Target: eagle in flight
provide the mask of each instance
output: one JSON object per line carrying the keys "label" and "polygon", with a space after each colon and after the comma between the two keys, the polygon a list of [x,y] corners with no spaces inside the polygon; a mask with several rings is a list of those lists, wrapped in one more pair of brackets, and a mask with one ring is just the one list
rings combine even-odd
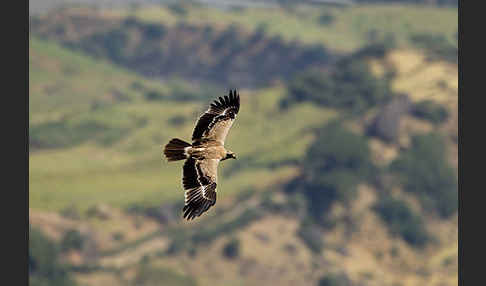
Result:
{"label": "eagle in flight", "polygon": [[183,217],[189,220],[198,217],[216,203],[217,171],[219,162],[231,158],[236,159],[235,153],[225,149],[224,144],[225,139],[239,111],[240,103],[240,98],[238,92],[230,90],[229,96],[219,97],[219,101],[215,100],[210,106],[199,118],[195,126],[192,136],[192,144],[176,138],[170,140],[168,144],[164,147],[164,154],[169,162],[181,160],[186,160],[183,166],[183,175],[182,182],[185,193],[185,204],[183,208]]}

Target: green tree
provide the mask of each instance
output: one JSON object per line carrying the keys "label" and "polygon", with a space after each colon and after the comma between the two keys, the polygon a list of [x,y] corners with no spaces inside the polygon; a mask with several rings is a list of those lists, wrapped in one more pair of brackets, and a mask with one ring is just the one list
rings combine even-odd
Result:
{"label": "green tree", "polygon": [[439,124],[444,122],[448,118],[449,114],[445,107],[431,100],[425,100],[417,103],[412,109],[412,114],[420,118],[431,122],[435,124]]}
{"label": "green tree", "polygon": [[307,70],[296,76],[289,84],[287,97],[281,102],[281,106],[285,107],[291,104],[306,101],[310,101],[320,105],[338,108],[355,113],[360,113],[384,100],[386,95],[391,93],[388,80],[375,77],[371,71],[367,61],[351,56],[338,62],[333,69],[329,71],[313,70]]}
{"label": "green tree", "polygon": [[400,155],[397,159],[393,161],[390,167],[391,171],[396,174],[400,181],[404,186],[406,191],[417,194],[423,205],[427,209],[431,208],[436,210],[442,217],[448,217],[456,212],[458,202],[457,183],[457,179],[455,171],[448,163],[445,157],[445,148],[444,139],[439,135],[435,133],[419,135],[412,138],[411,148]]}
{"label": "green tree", "polygon": [[339,122],[335,121],[330,123],[318,132],[317,137],[313,144],[309,147],[304,161],[303,170],[303,175],[295,181],[291,182],[287,187],[287,192],[302,191],[306,198],[308,203],[308,213],[317,221],[323,222],[324,214],[332,204],[337,200],[344,202],[350,201],[355,193],[356,185],[361,181],[368,179],[373,172],[374,168],[370,159],[370,151],[366,139],[362,136],[353,133],[344,128]]}
{"label": "green tree", "polygon": [[428,242],[430,237],[425,228],[424,222],[421,217],[413,212],[406,202],[390,197],[386,197],[377,202],[377,203],[374,207],[375,210],[386,223],[393,234],[401,236],[406,242],[414,246],[421,247],[425,245]]}
{"label": "green tree", "polygon": [[346,202],[350,200],[354,194],[357,183],[367,177],[372,167],[370,159],[370,153],[366,139],[347,130],[337,122],[332,122],[320,131],[316,140],[310,147],[307,152],[304,168],[304,172],[306,177],[306,191],[309,201],[309,206],[311,213],[314,217],[321,217],[322,213],[336,200]]}

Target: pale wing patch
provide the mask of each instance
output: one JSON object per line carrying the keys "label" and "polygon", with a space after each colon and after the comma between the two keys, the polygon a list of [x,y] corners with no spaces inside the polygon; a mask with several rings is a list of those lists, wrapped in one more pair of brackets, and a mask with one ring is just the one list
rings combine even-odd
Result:
{"label": "pale wing patch", "polygon": [[223,145],[230,129],[234,121],[235,120],[228,117],[226,118],[218,121],[214,123],[211,127],[212,128],[208,130],[204,133],[204,137],[211,140],[215,140],[221,142]]}

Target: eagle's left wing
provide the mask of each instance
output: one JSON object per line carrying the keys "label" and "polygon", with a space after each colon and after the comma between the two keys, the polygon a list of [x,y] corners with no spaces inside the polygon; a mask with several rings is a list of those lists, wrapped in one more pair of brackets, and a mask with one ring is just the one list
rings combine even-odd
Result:
{"label": "eagle's left wing", "polygon": [[229,96],[219,97],[219,101],[214,101],[206,112],[200,116],[197,122],[192,135],[193,144],[195,145],[199,142],[217,140],[223,145],[228,132],[231,127],[236,116],[239,111],[240,103],[240,98],[235,89],[234,92],[230,90]]}
{"label": "eagle's left wing", "polygon": [[189,220],[199,216],[216,203],[217,170],[219,159],[209,159],[197,160],[193,158],[188,158],[183,167],[183,185],[185,192],[185,205],[183,208],[183,217]]}

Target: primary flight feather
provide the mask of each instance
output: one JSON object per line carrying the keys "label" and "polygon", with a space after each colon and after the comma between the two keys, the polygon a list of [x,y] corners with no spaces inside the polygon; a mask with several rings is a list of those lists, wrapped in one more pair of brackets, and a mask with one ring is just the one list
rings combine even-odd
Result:
{"label": "primary flight feather", "polygon": [[217,169],[219,162],[231,158],[236,159],[235,153],[225,149],[224,144],[225,139],[239,111],[240,103],[240,98],[238,92],[230,90],[229,95],[222,97],[210,104],[210,106],[199,118],[195,126],[192,136],[192,144],[176,138],[170,140],[164,149],[164,154],[169,162],[181,160],[186,160],[183,166],[183,175],[182,182],[185,193],[185,204],[183,208],[183,217],[189,220],[198,217],[216,203]]}

